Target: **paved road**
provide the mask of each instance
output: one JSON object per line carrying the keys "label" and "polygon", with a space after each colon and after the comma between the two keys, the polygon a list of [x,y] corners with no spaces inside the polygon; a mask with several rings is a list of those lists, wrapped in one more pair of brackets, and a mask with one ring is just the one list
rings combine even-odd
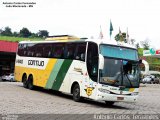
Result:
{"label": "paved road", "polygon": [[67,95],[52,91],[45,90],[41,89],[34,90],[30,90],[23,88],[22,83],[12,82],[0,82],[0,114],[113,114],[145,114],[160,114],[160,86],[159,84],[147,85],[142,85],[142,87],[140,87],[140,93],[139,100],[135,103],[125,103],[119,102],[115,103],[112,107],[107,106],[103,103],[95,102],[96,101],[84,100],[85,101],[79,103],[72,100],[72,96]]}

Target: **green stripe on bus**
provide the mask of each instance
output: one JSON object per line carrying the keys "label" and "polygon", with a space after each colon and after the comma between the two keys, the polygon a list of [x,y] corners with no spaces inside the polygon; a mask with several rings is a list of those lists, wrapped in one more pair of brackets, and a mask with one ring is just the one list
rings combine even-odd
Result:
{"label": "green stripe on bus", "polygon": [[126,88],[122,91],[129,91],[130,88]]}
{"label": "green stripe on bus", "polygon": [[59,90],[63,81],[70,66],[73,60],[64,60],[64,61],[60,69],[56,78],[56,82],[55,80],[52,87],[52,89],[57,90]]}
{"label": "green stripe on bus", "polygon": [[53,84],[56,79],[58,73],[64,61],[63,59],[59,59],[59,61],[58,59],[54,66],[48,80],[45,88],[51,89]]}

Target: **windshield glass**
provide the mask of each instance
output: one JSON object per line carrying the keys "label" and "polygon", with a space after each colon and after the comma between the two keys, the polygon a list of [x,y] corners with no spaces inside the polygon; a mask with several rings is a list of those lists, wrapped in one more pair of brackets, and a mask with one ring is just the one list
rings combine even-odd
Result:
{"label": "windshield glass", "polygon": [[100,52],[103,56],[116,58],[120,58],[130,60],[137,60],[138,62],[138,57],[137,50],[133,49],[125,48],[124,47],[112,46],[102,44],[101,46],[100,44]]}
{"label": "windshield glass", "polygon": [[[100,69],[100,82],[106,84],[114,86],[123,86],[127,88],[135,87],[139,87],[139,72],[138,61],[132,61],[138,58],[134,57],[130,57],[130,56],[135,55],[136,56],[133,51],[132,51],[131,55],[129,55],[128,56],[128,52],[124,51],[126,52],[122,52],[120,53],[124,55],[123,56],[119,54],[120,49],[117,46],[117,50],[114,46],[114,54],[111,55],[110,53],[106,54],[108,53],[103,54],[102,52],[101,53],[104,57],[104,67],[101,71]],[[103,51],[104,47],[103,45],[103,47],[100,51]],[[112,46],[108,46],[112,49]],[[106,48],[105,48],[106,51],[108,49]],[[115,52],[118,51],[117,53]],[[125,54],[126,53],[127,53],[127,55]],[[125,59],[127,58],[128,60]],[[108,47],[107,45],[106,47]],[[134,51],[136,51],[135,49]]]}

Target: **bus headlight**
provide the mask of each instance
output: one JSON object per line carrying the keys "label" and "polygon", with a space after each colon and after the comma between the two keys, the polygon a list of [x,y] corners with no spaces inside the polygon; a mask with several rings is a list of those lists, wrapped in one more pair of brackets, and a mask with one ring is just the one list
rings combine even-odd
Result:
{"label": "bus headlight", "polygon": [[138,95],[138,92],[135,92],[131,93],[132,96],[134,96]]}
{"label": "bus headlight", "polygon": [[110,94],[110,91],[107,90],[102,88],[98,88],[99,91],[102,92]]}

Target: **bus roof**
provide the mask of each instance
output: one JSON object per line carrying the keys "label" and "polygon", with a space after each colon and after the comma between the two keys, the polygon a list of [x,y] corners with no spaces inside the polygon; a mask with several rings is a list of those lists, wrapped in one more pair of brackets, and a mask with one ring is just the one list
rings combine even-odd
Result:
{"label": "bus roof", "polygon": [[78,39],[74,40],[65,40],[59,39],[61,40],[53,40],[55,41],[51,40],[37,41],[30,41],[26,40],[28,41],[22,41],[18,43],[53,43],[64,42],[68,43],[66,42],[85,42],[83,41],[89,42],[93,42],[99,44],[97,45],[101,44],[105,44],[119,46],[131,48],[136,49],[136,47],[130,44],[122,42],[118,42],[115,40],[101,39],[82,39],[76,40]]}

